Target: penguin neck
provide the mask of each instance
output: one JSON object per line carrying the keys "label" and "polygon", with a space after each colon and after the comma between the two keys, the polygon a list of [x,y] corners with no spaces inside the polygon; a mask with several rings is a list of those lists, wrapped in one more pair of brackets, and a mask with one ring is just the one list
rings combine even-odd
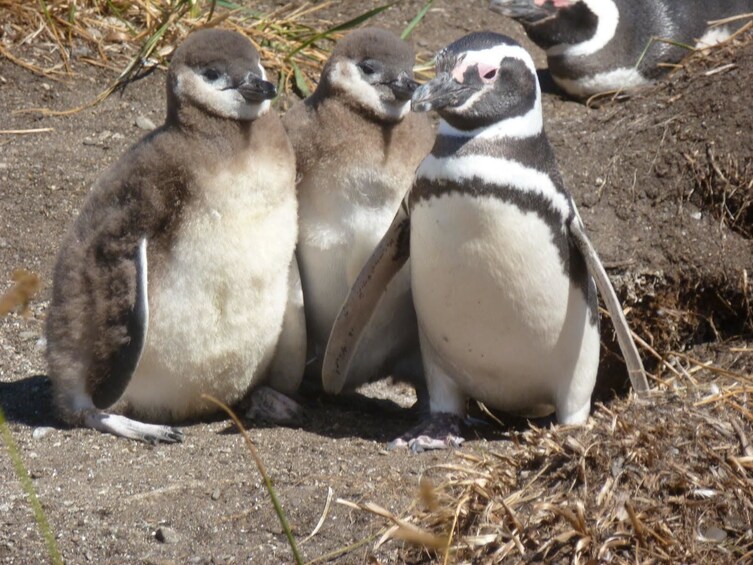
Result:
{"label": "penguin neck", "polygon": [[539,128],[529,128],[526,135],[504,135],[505,128],[498,127],[500,122],[489,127],[476,129],[471,136],[471,132],[458,130],[441,119],[431,154],[436,158],[459,157],[475,155],[480,155],[514,161],[528,167],[543,171],[548,171],[556,169],[554,155],[542,124]]}
{"label": "penguin neck", "polygon": [[452,125],[444,118],[439,119],[438,135],[462,138],[492,141],[503,140],[518,140],[538,136],[543,130],[543,116],[540,90],[537,84],[535,101],[528,111],[521,115],[501,119],[493,123],[473,129],[461,129]]}
{"label": "penguin neck", "polygon": [[177,104],[169,106],[166,122],[168,128],[176,128],[189,137],[205,142],[211,139],[233,147],[245,146],[250,138],[255,120],[236,120],[213,115],[191,104]]}
{"label": "penguin neck", "polygon": [[383,130],[391,128],[400,123],[409,112],[409,102],[406,102],[403,110],[395,109],[395,113],[391,114],[385,110],[381,112],[362,101],[355,98],[349,94],[336,89],[326,80],[322,80],[316,90],[306,101],[308,105],[318,111],[323,107],[327,111],[335,107],[340,107],[343,114],[349,115],[351,120],[357,120],[368,123]]}

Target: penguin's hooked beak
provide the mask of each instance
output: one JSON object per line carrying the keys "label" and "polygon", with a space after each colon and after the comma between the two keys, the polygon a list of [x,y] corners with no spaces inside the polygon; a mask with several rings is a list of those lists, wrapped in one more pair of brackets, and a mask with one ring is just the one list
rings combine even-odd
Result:
{"label": "penguin's hooked beak", "polygon": [[248,73],[241,84],[235,87],[247,102],[256,103],[275,98],[277,93],[275,85],[252,73]]}
{"label": "penguin's hooked beak", "polygon": [[397,79],[391,81],[386,83],[394,95],[397,100],[404,101],[410,100],[413,94],[418,87],[418,83],[409,76],[407,72],[403,71],[398,75]]}
{"label": "penguin's hooked beak", "polygon": [[490,7],[493,11],[516,20],[521,20],[530,24],[538,22],[551,16],[556,15],[559,6],[558,1],[562,4],[562,0],[539,0],[538,2],[534,0],[491,0]]}
{"label": "penguin's hooked beak", "polygon": [[412,97],[411,104],[412,110],[418,112],[424,112],[441,109],[450,106],[457,106],[467,99],[471,88],[455,80],[450,73],[444,72],[439,74],[433,79],[417,88]]}

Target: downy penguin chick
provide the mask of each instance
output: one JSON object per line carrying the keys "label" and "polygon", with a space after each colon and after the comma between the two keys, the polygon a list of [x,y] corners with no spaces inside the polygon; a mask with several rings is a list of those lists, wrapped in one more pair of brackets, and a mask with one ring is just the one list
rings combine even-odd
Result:
{"label": "downy penguin chick", "polygon": [[575,425],[587,419],[599,361],[600,338],[594,277],[611,313],[634,386],[641,391],[647,390],[645,375],[614,291],[589,241],[571,196],[565,189],[543,127],[540,89],[531,56],[507,36],[487,32],[469,34],[440,51],[436,59],[436,77],[415,91],[412,106],[417,111],[437,110],[441,119],[433,149],[418,168],[410,194],[356,282],[334,325],[323,370],[337,380],[346,370],[363,324],[383,285],[410,258],[412,292],[419,325],[422,356],[430,398],[431,417],[394,443],[407,443],[415,450],[456,445],[469,396],[495,409],[518,412],[555,409],[558,422]]}
{"label": "downy penguin chick", "polygon": [[[433,132],[427,116],[410,113],[410,98],[417,85],[413,79],[414,54],[411,46],[389,31],[371,27],[352,32],[339,41],[323,69],[318,87],[310,97],[294,106],[282,119],[296,153],[298,174],[299,222],[298,256],[304,293],[309,344],[309,365],[306,372],[314,382],[321,378],[321,362],[333,322],[355,278],[388,227],[403,197],[410,187],[416,167],[431,148]],[[351,390],[368,381],[390,375],[393,370],[412,381],[422,378],[415,316],[410,298],[410,284],[407,268],[391,285],[374,318],[345,382],[335,386],[325,380],[323,384],[326,392],[337,393],[343,388]]]}
{"label": "downy penguin chick", "polygon": [[746,22],[740,21],[710,27],[708,22],[736,15],[753,12],[753,0],[728,0],[711,2],[706,0],[491,0],[491,9],[520,22],[533,42],[546,51],[549,70],[554,81],[567,93],[576,98],[584,98],[598,93],[641,86],[649,83],[668,71],[668,67],[659,65],[677,63],[689,53],[687,46],[707,47],[725,39]]}
{"label": "downy penguin chick", "polygon": [[[298,387],[305,360],[305,326],[301,293],[293,254],[297,235],[294,155],[278,116],[268,110],[276,89],[266,78],[255,47],[241,34],[225,30],[202,30],[191,34],[175,52],[167,76],[167,115],[165,124],[142,139],[97,179],[58,255],[47,327],[47,356],[57,409],[66,422],[152,443],[181,441],[182,433],[172,427],[140,422],[173,423],[215,412],[217,406],[200,396],[205,392],[230,405],[263,383],[288,394]],[[261,386],[264,403],[285,397]]]}

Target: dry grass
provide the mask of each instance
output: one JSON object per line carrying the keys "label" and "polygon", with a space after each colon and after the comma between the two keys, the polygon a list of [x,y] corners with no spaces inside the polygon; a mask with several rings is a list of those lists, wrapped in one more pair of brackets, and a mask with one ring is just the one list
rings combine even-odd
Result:
{"label": "dry grass", "polygon": [[[753,237],[753,155],[742,156],[721,152],[710,142],[704,150],[692,154],[686,153],[682,155],[693,178],[692,192],[696,192],[705,203],[709,205],[721,225],[733,230],[748,238]],[[741,47],[753,44],[753,14],[748,14],[739,17],[749,20],[733,37],[713,48],[695,51],[681,66],[681,70],[692,76],[712,77],[735,70],[738,66],[735,62],[735,54]]]}
{"label": "dry grass", "polygon": [[[457,452],[452,463],[435,467],[425,474],[419,503],[403,519],[387,516],[392,525],[386,536],[411,541],[404,545],[402,558],[408,563],[515,563],[519,562],[626,563],[682,562],[691,563],[748,563],[753,555],[753,414],[748,408],[753,388],[753,376],[727,372],[723,385],[660,388],[647,400],[628,398],[597,406],[586,427],[563,426],[510,433],[509,439],[489,451]],[[698,366],[697,375],[708,368]]]}
{"label": "dry grass", "polygon": [[309,24],[320,10],[330,5],[333,1],[317,3],[309,2],[289,3],[270,13],[262,13],[227,0],[175,0],[171,2],[150,0],[41,0],[34,2],[20,2],[16,0],[0,0],[0,55],[30,71],[54,80],[70,76],[76,71],[74,63],[81,62],[118,71],[120,76],[95,99],[81,108],[96,103],[141,74],[165,63],[175,48],[190,31],[201,28],[220,26],[241,32],[254,42],[268,71],[277,76],[279,90],[294,90],[305,95],[311,90],[334,41],[345,30],[360,24],[388,6],[371,10],[347,22],[335,26],[318,18],[316,27]]}
{"label": "dry grass", "polygon": [[24,269],[15,269],[10,277],[13,282],[13,286],[0,296],[0,317],[18,309],[22,316],[28,316],[30,302],[39,291],[42,285],[39,276]]}

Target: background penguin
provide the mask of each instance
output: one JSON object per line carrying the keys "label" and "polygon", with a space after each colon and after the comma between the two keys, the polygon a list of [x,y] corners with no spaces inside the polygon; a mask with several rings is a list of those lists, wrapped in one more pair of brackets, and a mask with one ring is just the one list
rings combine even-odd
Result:
{"label": "background penguin", "polygon": [[[315,382],[320,379],[322,358],[333,322],[354,280],[391,222],[403,196],[410,187],[416,167],[430,149],[434,134],[427,117],[410,113],[410,98],[417,85],[413,80],[414,53],[410,45],[389,31],[366,27],[351,33],[339,41],[323,69],[316,92],[285,114],[283,121],[296,153],[298,174],[299,222],[298,256],[304,292],[309,343],[309,365],[307,372]],[[407,269],[392,284],[374,319],[353,364],[345,388],[352,389],[371,379],[387,376],[395,369],[401,376],[415,381],[421,374],[415,316],[410,298],[410,283]],[[342,387],[334,388],[324,381],[325,390],[336,394]]]}
{"label": "background penguin", "polygon": [[[266,380],[281,392],[293,392],[299,384],[305,359],[305,322],[293,253],[297,234],[294,154],[278,117],[268,110],[276,89],[266,78],[255,47],[243,35],[225,30],[205,30],[192,33],[174,53],[167,79],[167,116],[165,124],[140,141],[96,181],[59,253],[54,272],[52,299],[47,322],[47,356],[58,409],[67,422],[143,441],[180,441],[182,434],[171,427],[144,423],[103,411],[107,408],[153,422],[174,422],[216,411],[216,407],[199,396],[206,392],[231,405]],[[295,408],[281,395],[262,388],[263,403],[280,400],[284,409]]]}
{"label": "background penguin", "polygon": [[362,271],[332,330],[323,372],[342,380],[362,325],[382,287],[410,256],[411,279],[432,414],[431,418],[396,442],[409,441],[414,450],[456,444],[468,396],[497,409],[520,412],[552,405],[560,423],[575,424],[587,420],[599,359],[600,340],[594,276],[611,314],[635,389],[645,391],[649,386],[614,291],[586,235],[572,199],[564,187],[543,127],[540,90],[532,60],[525,50],[508,37],[492,33],[473,33],[458,40],[437,54],[436,77],[413,93],[413,108],[420,111],[437,110],[441,118],[434,148],[419,166],[412,189],[382,241]]}
{"label": "background penguin", "polygon": [[678,62],[689,53],[687,48],[652,39],[663,39],[692,47],[709,46],[724,39],[746,22],[740,21],[710,28],[707,22],[753,11],[753,0],[728,0],[711,2],[704,0],[491,0],[491,9],[520,22],[533,42],[546,51],[549,70],[554,81],[572,97],[585,97],[602,92],[641,86],[659,77],[669,69],[658,64]]}

